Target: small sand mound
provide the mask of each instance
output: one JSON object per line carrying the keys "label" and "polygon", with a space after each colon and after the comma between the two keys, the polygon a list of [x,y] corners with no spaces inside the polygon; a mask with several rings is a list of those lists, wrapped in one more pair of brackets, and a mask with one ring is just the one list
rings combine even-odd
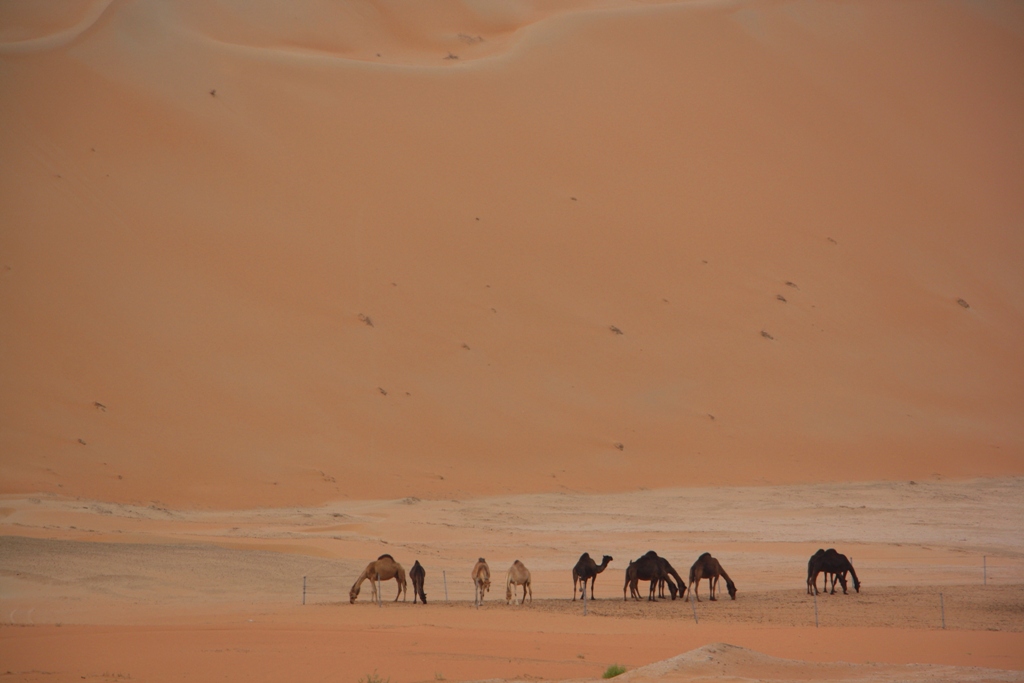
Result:
{"label": "small sand mound", "polygon": [[721,680],[738,681],[748,680],[769,681],[911,681],[917,682],[944,681],[1024,681],[1024,672],[967,667],[956,667],[936,665],[919,665],[820,663],[777,658],[725,643],[713,643],[663,661],[630,671],[616,678],[621,681],[688,681]]}

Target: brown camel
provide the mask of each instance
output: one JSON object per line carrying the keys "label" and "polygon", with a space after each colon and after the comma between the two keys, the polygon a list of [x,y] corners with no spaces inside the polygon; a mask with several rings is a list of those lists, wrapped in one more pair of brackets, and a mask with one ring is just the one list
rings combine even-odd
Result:
{"label": "brown camel", "polygon": [[422,604],[427,604],[426,595],[424,591],[425,570],[417,560],[409,572],[409,577],[412,583],[414,591],[414,604],[416,604],[417,596],[422,600]]}
{"label": "brown camel", "polygon": [[354,603],[359,595],[361,584],[367,579],[371,580],[372,592],[372,600],[377,601],[377,579],[383,581],[395,579],[398,586],[398,592],[395,599],[396,603],[399,597],[405,598],[405,593],[407,589],[406,573],[403,567],[389,554],[383,554],[376,561],[370,562],[357,579],[350,590],[350,603]]}
{"label": "brown camel", "polygon": [[506,597],[507,603],[511,603],[516,597],[516,586],[520,585],[523,586],[523,596],[519,603],[520,605],[524,603],[528,592],[532,604],[532,597],[531,576],[529,570],[518,559],[514,561],[507,574],[506,583]]}
{"label": "brown camel", "polygon": [[635,561],[630,561],[630,562],[625,571],[625,579],[623,591],[624,593],[624,600],[626,600],[626,587],[630,587],[630,597],[637,601],[641,599],[637,586],[638,582],[637,570]]}
{"label": "brown camel", "polygon": [[717,559],[705,552],[699,557],[690,569],[690,584],[691,596],[700,601],[697,589],[700,580],[704,577],[708,579],[710,590],[710,600],[714,601],[717,599],[715,594],[719,577],[725,578],[729,595],[734,601],[736,596],[736,587]]}
{"label": "brown camel", "polygon": [[827,574],[833,574],[833,581],[831,594],[835,594],[835,583],[837,578],[842,587],[844,595],[848,593],[847,587],[846,574],[851,574],[855,590],[859,593],[860,583],[851,561],[848,557],[838,552],[833,548],[824,551],[820,549],[810,558],[808,565],[808,577],[807,581],[808,593],[818,594],[816,582],[819,573],[826,573],[825,587],[827,590]]}
{"label": "brown camel", "polygon": [[[664,581],[668,585],[672,600],[675,600],[681,590],[685,595],[686,584],[666,559],[658,556],[654,551],[650,551],[630,564],[627,568],[623,592],[626,601],[626,586],[630,586],[630,592],[634,599],[641,599],[637,586],[639,580],[651,581],[648,600],[656,601],[656,590],[659,582]],[[678,581],[678,585],[672,581],[672,576]]]}
{"label": "brown camel", "polygon": [[572,571],[574,586],[574,595],[573,600],[576,601],[576,589],[578,581],[582,580],[581,593],[581,598],[585,596],[586,584],[589,578],[591,584],[591,599],[594,599],[594,583],[596,579],[596,575],[604,571],[613,558],[608,555],[604,556],[601,564],[597,565],[595,561],[585,552],[579,559]]}
{"label": "brown camel", "polygon": [[484,558],[480,557],[474,567],[471,574],[475,588],[475,605],[481,605],[484,599],[484,593],[489,591],[491,583],[489,567]]}

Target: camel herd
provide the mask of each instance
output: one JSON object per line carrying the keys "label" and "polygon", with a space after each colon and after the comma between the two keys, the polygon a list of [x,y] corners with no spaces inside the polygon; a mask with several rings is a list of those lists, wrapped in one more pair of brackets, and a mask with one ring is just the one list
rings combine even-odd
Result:
{"label": "camel herd", "polygon": [[[638,587],[639,581],[649,581],[648,601],[653,601],[660,597],[664,598],[666,586],[672,600],[685,597],[688,589],[692,598],[700,601],[697,589],[702,579],[708,579],[710,600],[716,600],[719,578],[724,579],[729,597],[735,601],[737,588],[718,560],[706,552],[699,556],[689,570],[689,586],[667,560],[651,550],[640,557],[630,562],[625,571],[623,598],[628,601],[626,590],[635,601],[642,599]],[[808,561],[807,594],[818,595],[817,577],[823,574],[825,590],[831,577],[833,595],[837,581],[847,594],[847,574],[851,575],[855,589],[859,594],[860,582],[849,558],[832,548],[818,550]],[[395,602],[401,597],[404,602],[407,584],[405,570],[390,554],[384,554],[366,566],[350,589],[350,603],[356,602],[363,581],[371,580],[372,600],[377,601],[377,582],[396,580],[398,587]],[[603,572],[614,558],[606,554],[599,565],[585,551],[572,570],[574,602],[579,589],[581,599],[586,599],[587,582],[590,581],[590,599],[594,599],[594,585],[597,575]],[[532,603],[532,585],[530,571],[517,558],[506,574],[506,603],[524,604],[528,596]],[[474,586],[475,605],[481,605],[491,585],[491,573],[486,560],[481,556],[470,573]],[[417,559],[409,573],[414,589],[414,605],[419,597],[423,604],[427,602],[424,590],[425,570]],[[521,585],[522,597],[517,595]]]}

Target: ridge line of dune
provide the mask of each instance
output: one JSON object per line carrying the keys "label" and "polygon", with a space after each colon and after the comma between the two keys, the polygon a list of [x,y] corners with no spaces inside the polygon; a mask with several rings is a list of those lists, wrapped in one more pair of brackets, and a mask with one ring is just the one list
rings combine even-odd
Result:
{"label": "ridge line of dune", "polygon": [[254,45],[213,36],[195,27],[183,25],[178,28],[210,44],[243,53],[253,53],[263,56],[276,56],[284,58],[335,61],[375,66],[384,68],[436,70],[447,69],[456,66],[507,58],[517,50],[522,49],[530,34],[545,28],[550,29],[559,22],[584,19],[588,16],[619,13],[628,14],[639,14],[718,5],[738,5],[737,0],[658,0],[649,4],[622,4],[574,8],[554,11],[550,14],[523,23],[507,33],[510,38],[508,44],[498,51],[478,56],[460,55],[456,64],[446,64],[440,60],[436,63],[420,63],[412,61],[380,61],[329,50],[283,44],[271,45]]}
{"label": "ridge line of dune", "polygon": [[62,47],[72,42],[94,26],[107,11],[115,0],[98,0],[85,13],[81,20],[72,26],[52,34],[18,41],[6,42],[0,42],[0,54],[22,54],[50,50]]}

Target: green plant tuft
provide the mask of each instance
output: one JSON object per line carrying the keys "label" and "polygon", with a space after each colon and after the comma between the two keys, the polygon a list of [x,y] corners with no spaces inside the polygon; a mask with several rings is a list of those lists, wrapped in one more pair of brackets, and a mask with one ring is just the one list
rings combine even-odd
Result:
{"label": "green plant tuft", "polygon": [[375,669],[372,674],[367,674],[366,676],[359,679],[358,683],[390,683],[390,678],[382,678]]}
{"label": "green plant tuft", "polygon": [[626,669],[623,665],[613,664],[608,667],[603,674],[601,678],[607,679],[615,677],[622,674],[626,672]]}

